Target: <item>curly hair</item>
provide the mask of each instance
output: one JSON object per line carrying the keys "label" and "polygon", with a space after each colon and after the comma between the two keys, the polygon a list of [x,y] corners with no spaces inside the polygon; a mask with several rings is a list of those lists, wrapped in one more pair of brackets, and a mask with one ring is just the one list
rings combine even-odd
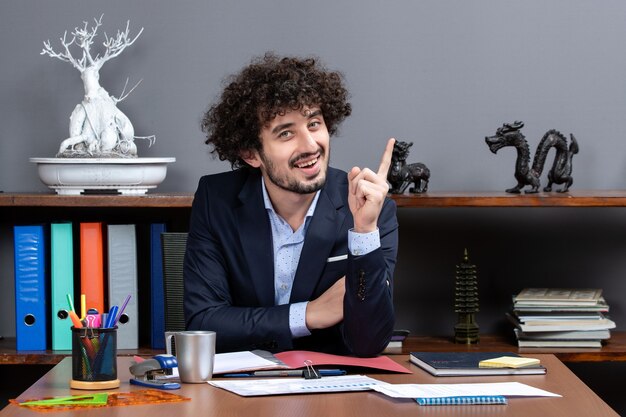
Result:
{"label": "curly hair", "polygon": [[328,71],[313,58],[279,57],[272,53],[268,53],[261,57],[255,59],[238,74],[231,77],[221,96],[219,103],[212,105],[204,115],[202,121],[202,130],[208,135],[205,143],[213,146],[211,153],[218,155],[220,160],[228,160],[234,168],[248,166],[240,156],[242,151],[251,150],[261,151],[261,142],[259,136],[262,128],[274,118],[290,111],[301,110],[306,107],[319,106],[330,135],[337,133],[338,126],[351,112],[351,106],[348,102],[348,92],[343,83],[342,73]]}

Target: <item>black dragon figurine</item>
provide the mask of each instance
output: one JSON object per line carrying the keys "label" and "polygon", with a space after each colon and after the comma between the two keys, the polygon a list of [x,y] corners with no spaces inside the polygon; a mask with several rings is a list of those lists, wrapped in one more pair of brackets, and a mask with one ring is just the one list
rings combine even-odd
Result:
{"label": "black dragon figurine", "polygon": [[412,193],[423,193],[427,191],[430,174],[430,170],[422,163],[417,163],[407,164],[406,162],[409,152],[409,148],[414,144],[411,142],[395,141],[390,168],[387,177],[387,179],[391,186],[389,192],[393,194],[402,194],[411,183],[415,185],[408,190]]}
{"label": "black dragon figurine", "polygon": [[540,186],[540,179],[549,151],[553,146],[556,150],[555,159],[552,167],[548,173],[548,184],[543,190],[547,192],[552,191],[553,184],[564,184],[564,187],[556,192],[567,192],[573,183],[572,172],[572,157],[579,152],[578,143],[574,135],[570,133],[570,143],[568,148],[566,136],[553,129],[546,132],[537,147],[532,165],[530,167],[530,153],[528,144],[520,129],[525,125],[520,120],[510,124],[505,122],[502,127],[498,128],[494,136],[485,137],[486,144],[495,155],[499,149],[509,146],[515,147],[517,151],[517,157],[514,175],[517,181],[517,186],[506,190],[507,193],[519,193],[522,188],[527,185],[531,187],[524,193],[537,193]]}

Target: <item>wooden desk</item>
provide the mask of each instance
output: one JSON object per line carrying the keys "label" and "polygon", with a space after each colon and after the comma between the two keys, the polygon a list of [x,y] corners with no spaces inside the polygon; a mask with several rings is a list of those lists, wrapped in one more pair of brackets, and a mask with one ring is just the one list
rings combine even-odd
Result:
{"label": "wooden desk", "polygon": [[[442,416],[570,416],[619,416],[570,371],[553,354],[536,355],[548,369],[548,375],[508,377],[473,377],[435,378],[408,362],[408,355],[391,356],[397,361],[415,372],[411,375],[387,374],[368,374],[375,378],[393,383],[457,383],[518,381],[562,395],[562,398],[510,398],[508,405],[444,406],[419,406],[414,400],[396,400],[374,392],[363,392],[293,395],[245,398],[205,384],[183,384],[182,388],[173,392],[192,398],[190,402],[81,410],[70,412],[56,412],[47,415],[56,417],[69,416],[129,416],[138,417],[193,416],[210,415],[214,417],[227,416],[309,416],[362,417],[431,415]],[[49,372],[20,396],[18,400],[86,393],[84,391],[70,390],[71,363],[69,358],[65,358]],[[128,368],[131,358],[119,357],[118,375],[122,383],[120,391],[141,389],[128,383],[129,375]],[[35,416],[43,414],[9,404],[0,413],[0,417]]]}

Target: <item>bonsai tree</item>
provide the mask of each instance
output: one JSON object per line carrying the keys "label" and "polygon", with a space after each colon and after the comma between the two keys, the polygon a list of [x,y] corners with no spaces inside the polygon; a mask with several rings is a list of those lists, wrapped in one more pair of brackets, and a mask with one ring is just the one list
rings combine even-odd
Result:
{"label": "bonsai tree", "polygon": [[[118,31],[116,37],[109,37],[104,33],[103,52],[101,56],[98,52],[94,57],[91,47],[102,23],[102,15],[90,29],[86,21],[81,29],[77,27],[71,33],[72,37],[68,40],[67,30],[61,39],[62,52],[54,52],[49,40],[44,42],[44,47],[41,54],[56,58],[69,63],[80,72],[84,87],[85,94],[82,102],[76,106],[70,117],[69,137],[61,142],[57,157],[137,157],[137,151],[133,126],[128,117],[117,107],[117,103],[125,99],[139,83],[125,93],[128,81],[118,99],[110,94],[99,84],[99,72],[104,63],[118,56],[141,35],[143,28],[132,38],[129,33],[129,21],[124,31]],[[144,137],[152,145],[155,136]],[[71,48],[80,51],[76,58],[73,54]]]}

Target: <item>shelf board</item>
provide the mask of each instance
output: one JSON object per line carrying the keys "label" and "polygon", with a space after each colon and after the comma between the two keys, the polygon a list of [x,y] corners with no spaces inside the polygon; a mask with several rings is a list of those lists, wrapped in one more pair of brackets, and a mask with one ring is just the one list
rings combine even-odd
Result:
{"label": "shelf board", "polygon": [[[477,351],[488,352],[516,352],[523,355],[527,355],[548,353],[556,355],[562,362],[604,362],[611,361],[622,362],[626,361],[626,332],[611,332],[611,337],[602,348],[518,348],[514,339],[500,336],[488,335],[481,335],[480,343],[475,345],[455,344],[451,337],[420,336],[408,336],[401,351],[389,353],[407,354],[412,351],[455,352]],[[71,351],[15,352],[15,338],[0,339],[0,365],[30,364],[35,365],[55,365],[64,358],[71,355]],[[164,352],[160,350],[154,350],[147,348],[142,348],[135,350],[119,350],[117,355],[124,356],[151,356]]]}
{"label": "shelf board", "polygon": [[[626,190],[574,190],[567,193],[563,193],[509,194],[505,192],[432,192],[417,194],[390,195],[398,207],[405,208],[469,207],[621,207],[626,206]],[[155,193],[138,196],[116,195],[99,195],[93,194],[73,196],[64,196],[48,193],[0,193],[0,207],[132,207],[143,208],[190,208],[193,200],[193,193]]]}
{"label": "shelf board", "polygon": [[170,208],[190,208],[193,200],[193,194],[187,193],[148,194],[139,196],[119,195],[99,195],[93,194],[73,196],[65,196],[53,194],[35,193],[36,194],[20,193],[0,193],[0,207],[106,207]]}
{"label": "shelf board", "polygon": [[439,207],[619,207],[626,206],[626,190],[574,190],[566,193],[553,192],[549,193],[542,192],[535,194],[511,194],[504,192],[431,192],[423,194],[414,194],[392,195],[398,207],[430,208]]}
{"label": "shelf board", "polygon": [[524,355],[547,353],[553,354],[564,362],[589,362],[626,361],[626,332],[612,331],[611,337],[602,348],[518,348],[515,338],[491,335],[480,335],[480,343],[472,345],[454,343],[453,337],[417,336],[409,336],[405,341],[402,348],[402,353],[407,354],[412,351],[455,352],[477,351],[482,352],[514,352]]}
{"label": "shelf board", "polygon": [[[0,340],[0,365],[14,365],[25,364],[32,365],[56,365],[64,358],[71,355],[71,351],[54,351],[50,350],[42,351],[34,351],[18,352],[15,350],[16,342],[16,338],[4,338]],[[165,352],[162,350],[155,350],[147,348],[139,348],[141,349],[118,350],[118,356],[152,356]]]}

